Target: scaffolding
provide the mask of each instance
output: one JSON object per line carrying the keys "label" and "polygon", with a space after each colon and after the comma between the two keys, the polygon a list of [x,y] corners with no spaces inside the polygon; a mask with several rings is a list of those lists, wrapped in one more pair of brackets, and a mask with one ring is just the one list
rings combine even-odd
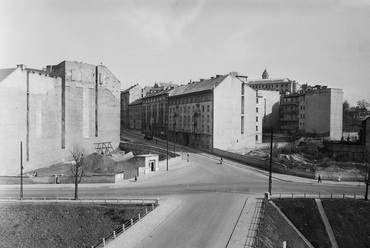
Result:
{"label": "scaffolding", "polygon": [[112,153],[114,153],[114,149],[111,144],[111,142],[97,142],[99,143],[94,143],[96,151],[96,153],[104,155],[112,156]]}

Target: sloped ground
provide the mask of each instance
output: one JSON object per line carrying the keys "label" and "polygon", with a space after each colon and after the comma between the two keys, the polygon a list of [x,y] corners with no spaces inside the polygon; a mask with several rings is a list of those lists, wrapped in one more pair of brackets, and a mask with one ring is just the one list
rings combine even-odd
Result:
{"label": "sloped ground", "polygon": [[[362,200],[344,199],[324,199],[322,202],[327,216],[334,232],[339,247],[344,248],[352,247],[361,248],[365,248],[370,247],[370,203]],[[310,242],[314,247],[319,248],[331,247],[330,241],[327,235],[324,224],[321,218],[314,199],[274,199],[273,201]],[[277,216],[277,212],[270,208],[269,210],[267,203],[266,208],[265,216],[261,223],[260,244],[258,247],[269,248],[275,248],[277,244],[281,245],[284,240],[288,241],[286,246],[292,248],[301,247],[296,244],[294,239],[289,241],[293,235],[290,231],[283,228],[284,222]]]}
{"label": "sloped ground", "polygon": [[133,218],[142,210],[145,209],[145,205],[100,205],[88,206],[84,205],[52,204],[20,204],[16,203],[12,204],[7,203],[5,204],[0,204],[0,247],[6,248],[9,247],[90,247],[95,244],[102,238],[107,236],[112,233],[114,229]]}
{"label": "sloped ground", "polygon": [[331,225],[339,247],[353,247],[364,248],[370,247],[370,203],[362,200],[354,200],[348,199],[344,200],[336,199],[327,199],[322,201],[322,203],[328,218]]}

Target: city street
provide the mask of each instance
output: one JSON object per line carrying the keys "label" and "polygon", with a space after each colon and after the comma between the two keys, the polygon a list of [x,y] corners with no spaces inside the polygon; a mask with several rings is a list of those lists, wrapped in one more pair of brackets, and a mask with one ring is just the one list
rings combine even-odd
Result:
{"label": "city street", "polygon": [[[81,185],[79,189],[80,198],[122,198],[131,197],[141,198],[146,197],[164,199],[174,198],[182,201],[181,206],[175,210],[148,236],[140,242],[139,247],[225,247],[241,212],[246,199],[266,192],[268,187],[268,178],[265,173],[261,173],[257,170],[241,165],[243,169],[227,161],[221,165],[216,157],[210,155],[206,156],[189,151],[189,161],[188,165],[173,171],[148,178],[141,181],[122,184],[109,185],[105,184],[100,187],[96,185]],[[350,186],[339,184],[287,182],[282,180],[274,179],[272,188],[274,193],[281,192],[297,193],[302,192],[310,193],[363,194],[364,186]],[[24,185],[24,197],[46,196],[51,197],[73,197],[73,185]],[[19,197],[19,186],[6,186],[0,193],[0,197]],[[135,135],[127,134],[128,139],[136,139]],[[163,145],[152,140],[152,144]],[[138,140],[143,141],[141,136]]]}

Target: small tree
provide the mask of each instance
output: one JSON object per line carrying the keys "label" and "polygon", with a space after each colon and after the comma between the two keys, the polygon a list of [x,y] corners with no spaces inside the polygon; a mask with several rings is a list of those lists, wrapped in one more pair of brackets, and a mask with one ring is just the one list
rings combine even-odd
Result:
{"label": "small tree", "polygon": [[365,157],[365,163],[361,164],[357,169],[357,171],[356,176],[359,181],[360,182],[365,184],[365,198],[366,202],[368,199],[368,195],[370,183],[370,161],[369,156],[366,152]]}
{"label": "small tree", "polygon": [[69,168],[69,176],[71,180],[74,184],[75,186],[75,190],[74,199],[77,200],[78,198],[78,185],[81,181],[83,177],[84,177],[89,166],[87,163],[84,163],[84,154],[86,154],[86,149],[79,147],[76,143],[70,151],[74,163],[71,164]]}

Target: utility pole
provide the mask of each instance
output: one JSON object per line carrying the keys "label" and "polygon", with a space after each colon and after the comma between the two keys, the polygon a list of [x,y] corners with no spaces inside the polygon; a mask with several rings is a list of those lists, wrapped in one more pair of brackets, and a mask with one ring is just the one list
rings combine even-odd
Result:
{"label": "utility pole", "polygon": [[23,165],[22,150],[22,140],[20,143],[20,169],[21,173],[19,174],[21,174],[20,189],[20,198],[22,201],[23,195]]}
{"label": "utility pole", "polygon": [[168,149],[169,149],[168,145],[169,137],[168,139],[169,133],[169,99],[167,96],[167,135],[166,133],[167,141],[167,157],[166,155],[167,159],[167,171],[169,170],[168,163],[168,158],[169,154]]}
{"label": "utility pole", "polygon": [[270,158],[269,175],[269,184],[268,191],[271,196],[272,184],[272,154],[273,138],[273,126],[271,126],[271,134],[270,151]]}

